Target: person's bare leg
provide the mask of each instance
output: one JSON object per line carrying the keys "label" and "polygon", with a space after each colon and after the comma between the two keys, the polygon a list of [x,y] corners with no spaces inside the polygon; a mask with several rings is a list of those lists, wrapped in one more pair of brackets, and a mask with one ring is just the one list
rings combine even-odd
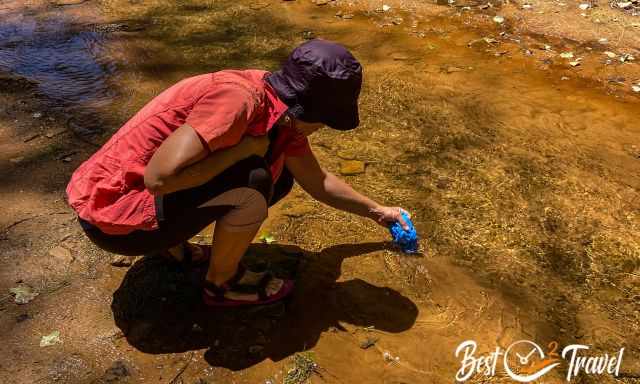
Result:
{"label": "person's bare leg", "polygon": [[216,224],[214,231],[211,254],[211,258],[206,278],[215,285],[220,286],[233,277],[238,267],[240,261],[257,232],[259,228],[246,231],[230,231],[226,229],[224,225]]}
{"label": "person's bare leg", "polygon": [[[254,230],[244,231],[230,231],[226,229],[224,225],[216,224],[214,231],[210,262],[206,278],[210,282],[218,286],[223,284],[233,277],[237,270],[240,261],[245,252],[258,231],[259,227]],[[282,279],[273,278],[267,285],[265,289],[267,295],[269,296],[278,292],[284,283]],[[249,294],[229,292],[224,296],[231,299],[252,301],[258,299],[257,294]]]}

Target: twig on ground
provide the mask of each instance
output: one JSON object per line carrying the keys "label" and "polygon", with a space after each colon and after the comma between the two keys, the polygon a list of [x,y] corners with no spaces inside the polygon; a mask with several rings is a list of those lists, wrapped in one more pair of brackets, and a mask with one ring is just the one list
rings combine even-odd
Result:
{"label": "twig on ground", "polygon": [[0,231],[0,240],[3,240],[7,238],[3,236],[5,235],[10,229],[22,223],[39,217],[43,215],[42,214],[38,214],[33,216],[17,220],[7,226],[1,230]]}
{"label": "twig on ground", "polygon": [[65,280],[66,281],[63,281],[58,285],[56,287],[50,288],[41,292],[42,295],[49,294],[53,293],[61,289],[70,285],[71,284],[70,282]]}
{"label": "twig on ground", "polygon": [[180,377],[186,370],[190,364],[192,360],[193,354],[194,356],[194,351],[191,351],[191,352],[188,357],[187,361],[174,377],[169,383],[170,384],[177,384]]}

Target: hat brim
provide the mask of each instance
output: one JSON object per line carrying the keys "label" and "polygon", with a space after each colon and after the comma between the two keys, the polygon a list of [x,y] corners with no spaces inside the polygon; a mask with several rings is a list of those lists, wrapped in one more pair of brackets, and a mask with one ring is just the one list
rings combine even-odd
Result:
{"label": "hat brim", "polygon": [[346,107],[335,108],[325,114],[321,122],[333,129],[344,131],[355,129],[359,124],[359,115],[358,106],[357,103]]}

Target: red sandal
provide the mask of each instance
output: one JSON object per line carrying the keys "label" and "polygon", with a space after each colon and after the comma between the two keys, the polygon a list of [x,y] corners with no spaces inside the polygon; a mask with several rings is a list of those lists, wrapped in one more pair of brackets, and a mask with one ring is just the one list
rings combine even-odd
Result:
{"label": "red sandal", "polygon": [[[267,296],[266,289],[267,285],[274,277],[271,273],[267,272],[260,280],[258,284],[252,285],[239,284],[237,283],[245,272],[238,273],[226,283],[221,286],[218,286],[205,280],[203,292],[203,301],[207,306],[216,307],[232,307],[250,305],[261,305],[273,303],[286,297],[291,294],[295,285],[293,280],[285,279],[279,291],[271,296]],[[224,296],[229,291],[240,293],[253,294],[258,294],[258,300],[244,300],[230,299]]]}

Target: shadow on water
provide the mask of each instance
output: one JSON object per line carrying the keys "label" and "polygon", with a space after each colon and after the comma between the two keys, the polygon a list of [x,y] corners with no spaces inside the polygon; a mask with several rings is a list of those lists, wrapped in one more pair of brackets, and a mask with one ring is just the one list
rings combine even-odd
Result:
{"label": "shadow on water", "polygon": [[297,32],[296,28],[282,18],[266,10],[257,10],[228,1],[216,2],[215,7],[189,2],[167,6],[150,7],[144,13],[129,15],[125,23],[142,23],[150,26],[142,34],[123,36],[135,47],[145,41],[154,43],[153,49],[147,49],[142,60],[138,60],[134,57],[129,61],[126,70],[139,73],[150,78],[161,74],[165,78],[173,81],[191,75],[231,68],[247,68],[274,69],[286,58],[291,49],[300,38],[302,31]]}
{"label": "shadow on water", "polygon": [[346,244],[330,247],[316,253],[304,251],[294,246],[251,245],[246,263],[262,259],[268,260],[277,276],[293,278],[300,271],[295,293],[287,303],[278,303],[271,305],[218,310],[204,307],[201,303],[199,286],[195,282],[203,278],[204,271],[190,273],[169,264],[161,258],[147,256],[132,267],[113,296],[112,308],[117,326],[121,328],[130,344],[147,353],[171,353],[208,348],[204,358],[212,365],[237,370],[249,367],[267,358],[278,361],[300,351],[314,347],[323,332],[332,328],[341,329],[340,321],[360,326],[372,326],[382,331],[398,333],[411,328],[418,314],[417,306],[408,298],[389,288],[374,286],[360,279],[338,282],[343,259],[390,248],[391,243],[380,243]]}

